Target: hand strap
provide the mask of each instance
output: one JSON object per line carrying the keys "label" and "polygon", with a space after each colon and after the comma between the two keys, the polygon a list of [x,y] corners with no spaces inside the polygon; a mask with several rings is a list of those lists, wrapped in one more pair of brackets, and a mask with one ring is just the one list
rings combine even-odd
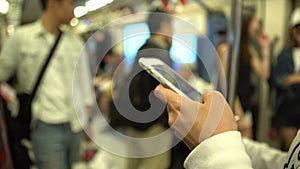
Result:
{"label": "hand strap", "polygon": [[45,62],[43,67],[42,68],[37,80],[36,81],[36,82],[31,95],[31,99],[32,101],[37,91],[39,84],[40,83],[44,73],[45,73],[45,71],[54,53],[58,43],[59,43],[59,41],[62,35],[62,31],[59,31],[59,33],[55,42],[49,53],[46,61]]}

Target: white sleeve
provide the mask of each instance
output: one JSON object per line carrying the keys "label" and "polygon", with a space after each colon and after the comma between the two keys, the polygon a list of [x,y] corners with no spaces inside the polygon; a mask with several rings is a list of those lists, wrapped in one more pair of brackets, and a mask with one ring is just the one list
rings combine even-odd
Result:
{"label": "white sleeve", "polygon": [[13,74],[14,73],[16,73],[17,63],[18,65],[19,51],[20,46],[19,43],[20,43],[18,38],[17,31],[13,36],[9,37],[7,41],[5,41],[2,50],[0,54],[0,83],[6,82]]}
{"label": "white sleeve", "polygon": [[189,155],[185,161],[184,167],[188,169],[221,169],[219,168],[226,169],[252,169],[251,162],[243,144],[241,136],[238,131],[231,131],[219,134],[205,140],[194,149]]}
{"label": "white sleeve", "polygon": [[287,152],[283,152],[276,149],[268,146],[267,144],[263,143],[256,142],[248,139],[244,139],[244,144],[247,152],[252,162],[253,167],[259,169],[276,169],[283,168],[284,163],[287,158]]}

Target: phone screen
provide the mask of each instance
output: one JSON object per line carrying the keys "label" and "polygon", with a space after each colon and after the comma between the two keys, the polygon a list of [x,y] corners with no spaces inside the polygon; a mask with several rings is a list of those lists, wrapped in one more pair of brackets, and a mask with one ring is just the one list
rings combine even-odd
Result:
{"label": "phone screen", "polygon": [[155,70],[161,74],[170,82],[176,87],[184,93],[189,97],[194,100],[196,101],[200,101],[201,99],[201,94],[193,87],[188,83],[181,77],[175,72],[172,69],[165,65],[152,65],[152,66]]}

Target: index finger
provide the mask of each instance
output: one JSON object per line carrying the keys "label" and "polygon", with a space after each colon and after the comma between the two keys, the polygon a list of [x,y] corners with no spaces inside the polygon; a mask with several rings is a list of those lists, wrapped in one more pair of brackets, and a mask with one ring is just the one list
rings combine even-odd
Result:
{"label": "index finger", "polygon": [[160,85],[157,86],[154,92],[155,96],[159,98],[161,100],[165,102],[167,102],[174,99],[180,99],[181,96],[170,89],[167,88],[160,84]]}

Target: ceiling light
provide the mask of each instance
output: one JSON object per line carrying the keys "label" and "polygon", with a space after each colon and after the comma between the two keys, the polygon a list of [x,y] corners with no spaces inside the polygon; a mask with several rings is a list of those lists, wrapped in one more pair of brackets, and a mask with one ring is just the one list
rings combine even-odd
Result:
{"label": "ceiling light", "polygon": [[89,11],[93,11],[102,7],[114,1],[112,0],[91,0],[87,1],[85,5],[86,7]]}
{"label": "ceiling light", "polygon": [[77,16],[77,18],[82,16],[88,13],[88,9],[84,6],[77,6],[74,10],[74,14],[76,18]]}
{"label": "ceiling light", "polygon": [[9,3],[5,0],[0,0],[0,13],[2,14],[6,14],[8,11],[9,7]]}

